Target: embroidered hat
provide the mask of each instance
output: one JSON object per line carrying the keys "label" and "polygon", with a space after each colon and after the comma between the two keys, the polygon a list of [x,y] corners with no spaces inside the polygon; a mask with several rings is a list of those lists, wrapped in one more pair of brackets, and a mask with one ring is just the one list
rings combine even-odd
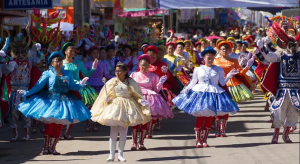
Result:
{"label": "embroidered hat", "polygon": [[204,54],[210,53],[214,54],[215,56],[217,52],[211,47],[209,47],[211,46],[207,47],[202,51],[200,55],[203,57],[206,55]]}
{"label": "embroidered hat", "polygon": [[64,58],[63,57],[63,53],[59,51],[54,51],[56,52],[52,52],[48,59],[48,63],[51,64],[51,63],[53,59],[53,58],[58,57]]}
{"label": "embroidered hat", "polygon": [[149,55],[145,54],[144,54],[140,56],[139,56],[137,60],[138,60],[139,63],[141,59],[146,59],[151,63],[152,63],[152,59]]}

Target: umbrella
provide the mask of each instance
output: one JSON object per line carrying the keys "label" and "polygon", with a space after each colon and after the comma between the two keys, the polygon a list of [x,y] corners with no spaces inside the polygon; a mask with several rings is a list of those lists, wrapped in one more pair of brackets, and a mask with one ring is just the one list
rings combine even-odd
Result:
{"label": "umbrella", "polygon": [[208,40],[217,39],[221,39],[221,37],[217,36],[210,36],[205,38]]}

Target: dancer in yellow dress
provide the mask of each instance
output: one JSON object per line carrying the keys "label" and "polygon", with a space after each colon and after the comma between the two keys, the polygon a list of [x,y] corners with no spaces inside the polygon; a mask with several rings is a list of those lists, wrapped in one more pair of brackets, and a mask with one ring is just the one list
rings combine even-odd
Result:
{"label": "dancer in yellow dress", "polygon": [[110,134],[110,153],[109,157],[106,161],[114,161],[115,156],[116,144],[118,135],[119,133],[119,141],[118,160],[125,163],[126,159],[123,157],[123,153],[126,141],[128,126],[133,126],[141,124],[145,124],[151,120],[151,115],[148,103],[145,99],[139,86],[134,80],[129,77],[127,67],[125,64],[119,62],[116,66],[116,78],[113,78],[106,83],[102,89],[91,110],[92,116],[92,120],[101,124],[111,127]]}

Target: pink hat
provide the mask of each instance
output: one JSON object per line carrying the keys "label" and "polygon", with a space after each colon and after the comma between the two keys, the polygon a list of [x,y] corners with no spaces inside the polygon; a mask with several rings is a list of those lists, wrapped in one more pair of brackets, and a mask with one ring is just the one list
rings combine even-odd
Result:
{"label": "pink hat", "polygon": [[152,62],[152,58],[148,55],[146,54],[142,54],[144,55],[139,56],[137,60],[138,60],[138,63],[141,59],[145,59],[149,60],[150,64]]}

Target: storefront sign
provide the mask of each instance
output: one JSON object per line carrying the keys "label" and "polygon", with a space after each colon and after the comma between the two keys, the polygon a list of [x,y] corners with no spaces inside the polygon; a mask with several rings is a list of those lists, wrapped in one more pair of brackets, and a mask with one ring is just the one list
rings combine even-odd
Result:
{"label": "storefront sign", "polygon": [[4,3],[4,9],[7,10],[25,10],[34,8],[39,9],[52,9],[53,7],[53,1],[51,0],[5,0]]}
{"label": "storefront sign", "polygon": [[58,10],[56,10],[58,14],[59,12],[59,18],[63,18],[62,19],[66,18],[66,11],[67,13],[66,9],[57,9]]}

